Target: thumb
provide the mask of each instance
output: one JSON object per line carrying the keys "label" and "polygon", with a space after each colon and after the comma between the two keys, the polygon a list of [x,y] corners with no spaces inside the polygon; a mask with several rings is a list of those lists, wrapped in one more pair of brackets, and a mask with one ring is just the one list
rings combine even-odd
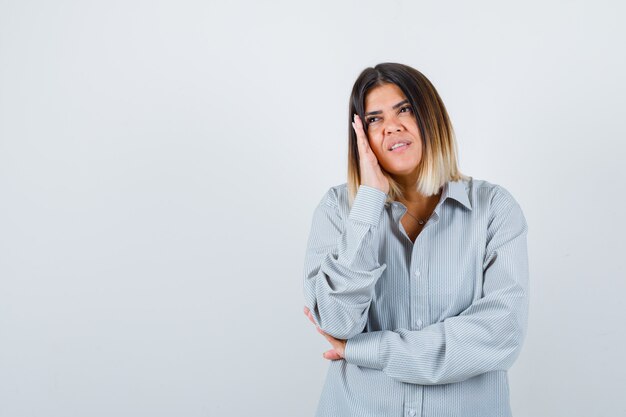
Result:
{"label": "thumb", "polygon": [[323,353],[323,357],[326,359],[333,360],[343,359],[342,358],[334,349],[332,349]]}

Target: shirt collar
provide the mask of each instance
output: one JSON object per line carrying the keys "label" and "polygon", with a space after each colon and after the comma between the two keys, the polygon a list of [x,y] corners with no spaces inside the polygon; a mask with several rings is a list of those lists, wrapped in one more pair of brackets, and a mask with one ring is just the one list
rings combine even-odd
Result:
{"label": "shirt collar", "polygon": [[[469,188],[463,180],[459,180],[457,181],[449,181],[444,184],[441,197],[438,205],[435,210],[437,210],[440,205],[448,198],[455,199],[469,209],[472,210],[472,207],[468,195],[468,188]],[[386,201],[385,205],[387,206],[391,203],[387,202]]]}
{"label": "shirt collar", "polygon": [[449,181],[445,184],[443,189],[442,194],[441,202],[444,202],[448,197],[452,198],[456,200],[471,210],[472,208],[468,195],[468,188],[463,180],[459,180],[457,181]]}

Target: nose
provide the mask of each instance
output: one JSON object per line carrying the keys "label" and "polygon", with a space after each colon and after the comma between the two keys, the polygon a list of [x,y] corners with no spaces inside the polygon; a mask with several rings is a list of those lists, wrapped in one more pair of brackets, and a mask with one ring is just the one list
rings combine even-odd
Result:
{"label": "nose", "polygon": [[390,134],[394,132],[398,132],[402,130],[404,128],[403,127],[400,121],[397,116],[390,116],[392,117],[387,117],[385,120],[385,126],[384,126],[386,134]]}

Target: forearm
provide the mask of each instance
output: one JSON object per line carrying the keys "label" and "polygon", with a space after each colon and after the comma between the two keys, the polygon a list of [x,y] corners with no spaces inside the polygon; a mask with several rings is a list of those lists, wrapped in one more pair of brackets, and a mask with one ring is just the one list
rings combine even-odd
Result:
{"label": "forearm", "polygon": [[345,359],[350,363],[383,371],[389,376],[402,382],[428,385],[458,382],[489,371],[508,369],[518,356],[524,339],[525,329],[520,326],[520,317],[526,315],[524,307],[520,305],[521,310],[515,315],[501,311],[492,311],[482,314],[452,317],[417,331],[402,329],[361,333],[348,340],[345,349]]}

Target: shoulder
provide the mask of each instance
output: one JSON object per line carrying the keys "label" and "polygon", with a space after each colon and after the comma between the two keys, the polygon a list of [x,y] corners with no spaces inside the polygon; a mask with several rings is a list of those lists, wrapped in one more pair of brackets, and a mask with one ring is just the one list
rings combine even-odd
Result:
{"label": "shoulder", "polygon": [[338,208],[342,207],[347,204],[348,198],[348,190],[347,183],[344,183],[331,186],[325,191],[320,201],[320,204],[324,204],[333,207]]}
{"label": "shoulder", "polygon": [[483,212],[487,220],[488,229],[494,229],[502,227],[503,224],[517,224],[525,230],[527,227],[526,220],[522,209],[518,201],[510,190],[503,185],[488,181],[473,178],[470,182],[471,188],[472,200],[478,209]]}
{"label": "shoulder", "polygon": [[508,206],[515,205],[519,206],[518,202],[511,192],[504,186],[490,181],[471,177],[471,179],[467,182],[470,193],[476,203],[479,204],[480,208],[487,209],[491,211],[496,210],[503,206]]}
{"label": "shoulder", "polygon": [[329,215],[335,216],[339,219],[345,219],[349,213],[348,196],[348,188],[347,183],[342,183],[336,185],[330,186],[323,194],[320,199],[316,209],[317,212],[323,212]]}

